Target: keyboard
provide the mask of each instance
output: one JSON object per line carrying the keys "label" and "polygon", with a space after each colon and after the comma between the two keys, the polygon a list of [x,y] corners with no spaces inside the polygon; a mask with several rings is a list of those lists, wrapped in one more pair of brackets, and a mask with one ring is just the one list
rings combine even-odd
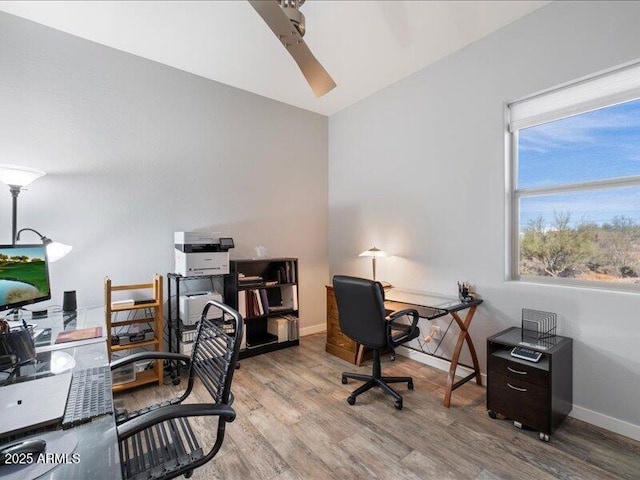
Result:
{"label": "keyboard", "polygon": [[112,388],[111,372],[109,366],[96,367],[73,371],[72,379],[67,401],[65,412],[62,423],[63,428],[68,428],[85,423],[96,417],[113,413]]}
{"label": "keyboard", "polygon": [[541,359],[542,353],[532,350],[521,347],[514,347],[511,352],[511,356],[529,361],[537,362]]}

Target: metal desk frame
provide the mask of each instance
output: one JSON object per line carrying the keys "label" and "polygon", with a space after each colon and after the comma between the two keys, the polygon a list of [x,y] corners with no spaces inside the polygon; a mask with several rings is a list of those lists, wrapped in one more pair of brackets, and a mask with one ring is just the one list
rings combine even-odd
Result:
{"label": "metal desk frame", "polygon": [[[449,361],[450,365],[443,403],[446,408],[450,407],[452,392],[475,377],[477,385],[482,385],[482,379],[476,351],[469,332],[469,328],[478,306],[484,301],[477,298],[468,302],[462,302],[448,306],[436,307],[387,299],[384,305],[394,311],[402,309],[416,309],[421,317],[430,321],[450,314],[452,319],[435,350],[431,352],[407,346],[404,347],[438,358]],[[454,320],[460,329],[451,359],[436,355],[435,352],[447,333]],[[459,362],[460,355],[465,342],[466,342],[472,358],[473,366],[466,365]],[[455,382],[455,376],[458,365],[474,370],[472,373]],[[358,351],[357,364],[360,365],[363,349],[360,344]],[[464,319],[458,314],[464,310],[468,310]]]}

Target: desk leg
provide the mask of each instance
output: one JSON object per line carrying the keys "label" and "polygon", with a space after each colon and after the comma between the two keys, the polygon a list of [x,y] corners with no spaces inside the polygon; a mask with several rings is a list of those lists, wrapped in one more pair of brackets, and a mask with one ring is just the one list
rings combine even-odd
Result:
{"label": "desk leg", "polygon": [[[459,315],[455,312],[450,313],[460,328],[460,332],[454,352],[452,357],[443,404],[446,408],[450,406],[452,391],[473,378],[475,376],[478,385],[482,385],[481,375],[476,352],[468,330],[476,310],[476,306],[472,306],[469,310],[463,322]],[[458,365],[460,353],[466,339],[473,361],[474,373],[466,377],[458,382],[454,383],[456,370]]]}
{"label": "desk leg", "polygon": [[361,344],[357,344],[358,345],[357,347],[356,364],[359,368],[361,365],[365,347]]}

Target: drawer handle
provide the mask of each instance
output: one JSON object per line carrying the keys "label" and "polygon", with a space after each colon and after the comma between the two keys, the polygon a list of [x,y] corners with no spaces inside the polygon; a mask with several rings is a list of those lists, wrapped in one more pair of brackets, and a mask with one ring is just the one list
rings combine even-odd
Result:
{"label": "drawer handle", "polygon": [[508,366],[507,365],[507,370],[513,373],[519,374],[522,375],[527,375],[527,372],[523,371],[515,370]]}
{"label": "drawer handle", "polygon": [[526,388],[522,388],[516,387],[507,382],[508,387],[509,387],[514,390],[516,390],[522,392],[526,392],[527,390]]}

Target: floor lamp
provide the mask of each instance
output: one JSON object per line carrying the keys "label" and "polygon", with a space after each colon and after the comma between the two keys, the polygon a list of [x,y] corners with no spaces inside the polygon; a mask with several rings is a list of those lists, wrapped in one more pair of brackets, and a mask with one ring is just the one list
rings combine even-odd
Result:
{"label": "floor lamp", "polygon": [[15,245],[17,233],[17,201],[20,191],[45,174],[45,172],[35,169],[30,168],[4,164],[0,164],[0,181],[8,185],[12,196],[12,245]]}

